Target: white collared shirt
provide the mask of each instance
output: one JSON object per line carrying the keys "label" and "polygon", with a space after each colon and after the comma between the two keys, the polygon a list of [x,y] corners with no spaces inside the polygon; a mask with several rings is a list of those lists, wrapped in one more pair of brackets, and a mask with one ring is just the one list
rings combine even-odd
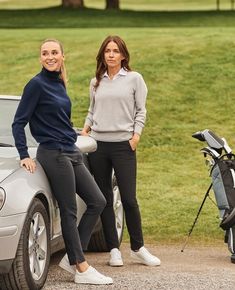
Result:
{"label": "white collared shirt", "polygon": [[[113,76],[112,80],[114,80],[120,76],[122,75],[125,76],[127,75],[127,71],[123,68],[121,68],[117,74]],[[107,71],[106,71],[103,76],[104,77],[106,77],[110,79],[109,75],[108,75]]]}

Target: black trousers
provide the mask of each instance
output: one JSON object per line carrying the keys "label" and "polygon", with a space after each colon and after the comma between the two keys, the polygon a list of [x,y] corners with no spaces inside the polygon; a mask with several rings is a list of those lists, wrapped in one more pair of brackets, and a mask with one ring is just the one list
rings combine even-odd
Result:
{"label": "black trousers", "polygon": [[[53,193],[58,203],[60,211],[62,232],[68,257],[71,265],[85,261],[83,250],[86,250],[91,236],[92,231],[96,223],[99,216],[103,210],[106,204],[105,199],[90,173],[83,163],[82,155],[79,150],[72,152],[64,152],[60,150],[48,150],[39,146],[37,153],[37,158],[44,169],[49,181]],[[80,222],[77,228],[77,214],[76,193],[81,197],[86,204],[87,208],[80,221]]]}
{"label": "black trousers", "polygon": [[102,142],[98,141],[97,143],[98,147],[96,152],[89,154],[89,162],[96,181],[105,197],[107,202],[106,206],[101,215],[101,218],[108,249],[119,248],[118,238],[115,223],[115,216],[113,206],[112,174],[112,169],[114,169],[121,196],[121,198],[125,214],[127,228],[130,237],[131,249],[136,250],[143,246],[143,237],[141,223],[141,218],[139,208],[136,197],[136,152],[131,149],[129,141],[119,142]]}

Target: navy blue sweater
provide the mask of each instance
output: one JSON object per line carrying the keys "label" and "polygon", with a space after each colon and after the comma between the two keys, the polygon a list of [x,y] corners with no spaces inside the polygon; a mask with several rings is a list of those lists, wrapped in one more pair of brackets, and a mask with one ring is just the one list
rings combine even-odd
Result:
{"label": "navy blue sweater", "polygon": [[76,133],[72,127],[70,119],[71,115],[71,102],[67,94],[63,83],[59,76],[59,72],[51,72],[43,68],[42,71],[29,81],[25,87],[23,93],[21,100],[17,109],[12,127],[13,135],[15,140],[15,144],[19,153],[21,159],[29,157],[24,128],[29,122],[30,131],[32,135],[39,144],[45,148],[50,149],[60,149],[68,151],[73,151],[75,148],[74,142],[75,144],[77,137]]}

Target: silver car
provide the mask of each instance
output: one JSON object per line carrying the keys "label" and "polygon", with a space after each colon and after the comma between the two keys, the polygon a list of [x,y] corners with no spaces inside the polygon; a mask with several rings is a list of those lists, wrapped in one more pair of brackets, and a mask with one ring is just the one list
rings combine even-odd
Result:
{"label": "silver car", "polygon": [[[21,97],[7,96],[0,96],[0,289],[41,289],[46,281],[50,262],[50,255],[55,252],[64,248],[63,240],[61,230],[59,208],[52,194],[51,189],[46,176],[40,164],[37,161],[37,169],[33,175],[19,166],[19,158],[18,153],[15,147],[11,130],[11,126],[15,112]],[[118,188],[115,179],[115,175],[113,176],[114,207],[116,215],[116,225],[120,242],[121,244],[124,224],[124,215]],[[89,246],[89,251],[105,251],[107,250],[101,223],[99,220],[93,233]],[[96,142],[91,137],[78,136],[77,141],[77,145],[83,153],[85,165],[89,168],[89,163],[87,157],[87,153],[96,150]],[[26,127],[27,143],[31,157],[36,157],[37,144],[31,135],[28,127]],[[85,209],[85,204],[77,195],[78,223]]]}

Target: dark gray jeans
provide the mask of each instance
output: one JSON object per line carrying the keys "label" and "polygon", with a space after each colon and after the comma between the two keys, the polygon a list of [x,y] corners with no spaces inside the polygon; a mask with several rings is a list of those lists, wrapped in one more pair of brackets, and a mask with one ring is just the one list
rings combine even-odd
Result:
{"label": "dark gray jeans", "polygon": [[129,141],[117,142],[103,142],[97,141],[98,147],[94,153],[90,153],[89,156],[90,165],[96,181],[106,199],[107,204],[101,216],[102,223],[107,245],[109,250],[119,247],[119,243],[116,228],[115,215],[113,207],[112,173],[112,169],[114,169],[118,184],[125,215],[128,232],[130,236],[131,250],[137,250],[144,245],[141,222],[141,217],[136,196],[136,152],[131,149]]}
{"label": "dark gray jeans", "polygon": [[[87,168],[84,166],[82,155],[79,150],[71,152],[64,152],[60,150],[49,150],[39,146],[37,153],[37,159],[44,169],[49,181],[53,193],[58,203],[60,211],[62,232],[69,261],[71,265],[85,261],[83,250],[86,250],[91,236],[92,231],[96,223],[98,218],[105,206],[106,202],[104,197]],[[81,197],[86,204],[87,208],[81,219],[81,220],[77,228],[77,216],[76,193]]]}

